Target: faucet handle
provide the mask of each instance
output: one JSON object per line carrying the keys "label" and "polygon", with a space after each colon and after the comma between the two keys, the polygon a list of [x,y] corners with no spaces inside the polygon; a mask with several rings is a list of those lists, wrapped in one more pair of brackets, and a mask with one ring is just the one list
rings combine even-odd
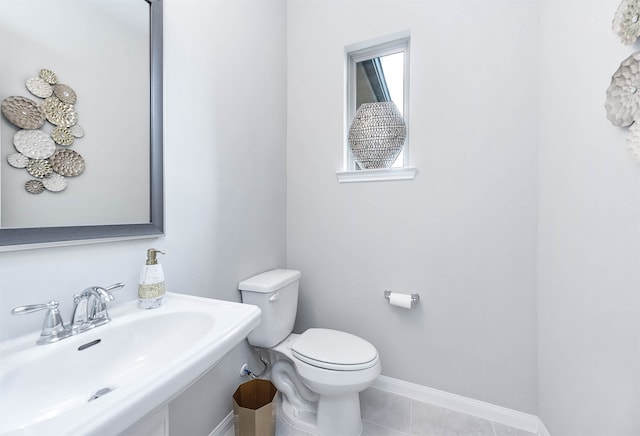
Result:
{"label": "faucet handle", "polygon": [[125,283],[121,282],[120,283],[116,283],[105,288],[98,288],[98,291],[101,296],[103,301],[113,301],[114,299],[113,294],[112,296],[111,291],[116,291],[114,290],[122,289],[125,285]]}
{"label": "faucet handle", "polygon": [[94,286],[87,288],[80,294],[74,294],[74,303],[77,304],[84,298],[91,296],[99,296],[100,301],[103,303],[114,300],[114,296],[109,292],[112,291],[123,288],[125,284],[121,282],[109,286],[105,288],[100,286]]}
{"label": "faucet handle", "polygon": [[42,326],[41,336],[37,343],[40,344],[54,342],[67,336],[69,332],[65,328],[64,323],[58,308],[59,304],[57,300],[52,300],[45,304],[27,305],[14,308],[11,312],[14,315],[19,315],[28,314],[47,309],[48,311]]}
{"label": "faucet handle", "polygon": [[122,288],[126,285],[125,284],[124,282],[118,282],[120,283],[116,283],[105,288],[103,288],[107,291],[117,290]]}
{"label": "faucet handle", "polygon": [[28,314],[42,310],[48,309],[53,310],[58,308],[59,302],[55,300],[52,300],[45,304],[28,305],[17,307],[11,310],[12,315],[17,315]]}

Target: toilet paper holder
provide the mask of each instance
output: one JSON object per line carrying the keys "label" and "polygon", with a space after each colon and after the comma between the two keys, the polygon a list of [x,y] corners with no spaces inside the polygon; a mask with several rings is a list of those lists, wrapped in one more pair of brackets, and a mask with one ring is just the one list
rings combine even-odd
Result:
{"label": "toilet paper holder", "polygon": [[[418,303],[420,299],[420,297],[418,293],[411,293],[411,304],[412,306]],[[385,290],[384,293],[384,298],[388,300],[389,302],[392,293],[393,292],[389,290]]]}

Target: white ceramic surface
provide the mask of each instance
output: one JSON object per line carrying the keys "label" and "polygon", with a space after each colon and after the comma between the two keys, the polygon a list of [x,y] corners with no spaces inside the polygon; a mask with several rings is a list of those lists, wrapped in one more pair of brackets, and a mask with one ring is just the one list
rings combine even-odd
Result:
{"label": "white ceramic surface", "polygon": [[[166,403],[210,368],[249,334],[260,323],[260,311],[256,306],[177,294],[167,293],[164,304],[159,309],[139,310],[135,300],[111,309],[112,322],[85,333],[52,344],[35,345],[39,332],[0,343],[0,435],[71,434],[95,435],[120,433],[158,407]],[[104,387],[113,390],[89,403],[91,396]],[[78,347],[99,339],[98,343],[79,352]]]}

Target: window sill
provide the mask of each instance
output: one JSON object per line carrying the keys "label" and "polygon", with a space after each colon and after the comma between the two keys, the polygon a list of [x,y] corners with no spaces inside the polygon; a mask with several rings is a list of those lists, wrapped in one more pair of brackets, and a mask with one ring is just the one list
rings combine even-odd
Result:
{"label": "window sill", "polygon": [[409,180],[415,179],[417,171],[416,167],[406,167],[402,168],[375,169],[363,170],[336,171],[337,178],[339,183],[367,182],[382,181]]}

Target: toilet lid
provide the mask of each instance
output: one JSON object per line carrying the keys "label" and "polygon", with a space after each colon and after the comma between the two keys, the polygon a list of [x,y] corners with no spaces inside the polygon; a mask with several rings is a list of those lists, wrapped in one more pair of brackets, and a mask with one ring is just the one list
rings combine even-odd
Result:
{"label": "toilet lid", "polygon": [[357,336],[347,333],[330,329],[312,328],[303,333],[292,346],[293,355],[302,361],[322,368],[340,370],[360,370],[374,366],[377,360],[378,354],[374,346],[367,341]]}

